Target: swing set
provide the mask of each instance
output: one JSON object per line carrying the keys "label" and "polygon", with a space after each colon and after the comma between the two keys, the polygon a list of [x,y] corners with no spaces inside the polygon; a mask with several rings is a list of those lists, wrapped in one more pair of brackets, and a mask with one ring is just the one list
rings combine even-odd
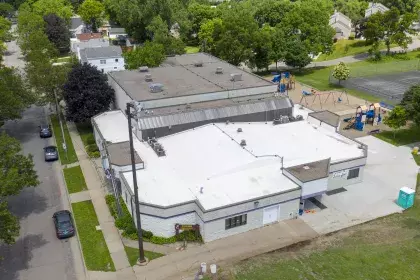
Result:
{"label": "swing set", "polygon": [[[318,98],[321,109],[323,109],[323,104],[326,104],[329,99],[330,101],[330,96],[334,106],[338,103],[342,104],[345,98],[347,102],[343,103],[349,105],[349,100],[348,95],[346,91],[336,92],[331,91],[327,92],[319,92],[313,89],[312,88],[310,92],[303,90],[302,91],[302,96],[299,102],[299,104],[304,105],[302,104],[303,100],[306,103],[304,103],[308,108],[308,104],[313,105],[316,101]],[[326,96],[326,98],[323,102],[321,97]],[[309,98],[309,103],[308,101]]]}

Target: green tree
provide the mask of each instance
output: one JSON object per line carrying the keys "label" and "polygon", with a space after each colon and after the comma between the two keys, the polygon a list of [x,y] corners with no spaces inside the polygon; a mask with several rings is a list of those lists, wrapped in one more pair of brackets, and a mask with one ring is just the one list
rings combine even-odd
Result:
{"label": "green tree", "polygon": [[3,2],[1,2],[0,5],[0,16],[5,17],[9,16],[14,10],[14,8],[11,4]]}
{"label": "green tree", "polygon": [[408,115],[408,119],[413,121],[415,125],[419,126],[420,128],[420,85],[415,85],[405,92],[402,100],[400,105],[404,107]]}
{"label": "green tree", "polygon": [[381,3],[387,7],[390,8],[394,7],[398,9],[402,14],[405,13],[411,13],[413,12],[415,7],[418,2],[418,0],[376,0],[378,1],[373,1],[376,2]]}
{"label": "green tree", "polygon": [[175,38],[171,35],[169,33],[168,27],[166,23],[162,19],[160,16],[155,17],[147,28],[147,31],[149,31],[153,42],[159,44],[163,45],[165,50],[165,54],[169,55],[180,54],[185,53],[185,44],[179,39]]}
{"label": "green tree", "polygon": [[220,11],[216,8],[212,8],[209,4],[200,4],[196,2],[191,2],[189,6],[188,7],[188,17],[191,22],[191,32],[194,34],[198,34],[199,31],[202,24],[207,21],[217,17],[220,15]]}
{"label": "green tree", "polygon": [[199,41],[201,46],[201,50],[206,52],[213,53],[215,52],[215,45],[216,43],[219,39],[223,31],[223,22],[221,18],[213,18],[215,19],[205,21],[201,26],[198,35]]}
{"label": "green tree", "polygon": [[67,25],[65,21],[61,18],[54,14],[49,14],[51,15],[44,16],[44,20],[46,23],[45,32],[50,42],[54,44],[55,48],[61,53],[68,53],[70,50],[70,33]]}
{"label": "green tree", "polygon": [[286,51],[286,44],[288,39],[285,34],[285,31],[283,30],[281,25],[278,25],[271,34],[271,46],[270,59],[271,61],[275,61],[276,65],[276,71],[277,69],[278,63],[279,61],[283,61],[285,59]]}
{"label": "green tree", "polygon": [[3,170],[0,173],[0,241],[9,244],[14,243],[15,239],[19,234],[19,220],[11,214],[8,210],[6,198],[10,196],[19,194],[21,190],[27,187],[33,187],[38,185],[39,183],[36,171],[34,169],[33,157],[30,155],[26,156],[22,154],[22,150],[19,142],[15,139],[3,132],[0,135],[0,170]]}
{"label": "green tree", "polygon": [[65,0],[37,0],[32,6],[33,13],[38,15],[42,17],[47,15],[50,14],[55,14],[60,17],[68,21],[72,15],[73,14],[71,5]]}
{"label": "green tree", "polygon": [[104,5],[100,2],[95,0],[85,0],[80,6],[78,9],[78,13],[82,19],[83,21],[91,26],[93,31],[96,32],[98,28],[102,25],[103,21],[105,18],[105,9]]}
{"label": "green tree", "polygon": [[6,50],[6,46],[4,45],[4,41],[6,41],[11,38],[12,34],[11,36],[10,32],[9,32],[11,25],[10,21],[9,21],[4,18],[0,16],[0,67],[3,59],[2,53]]}
{"label": "green tree", "polygon": [[341,62],[333,68],[333,72],[332,73],[333,77],[339,81],[339,84],[341,84],[341,81],[346,80],[349,78],[350,74],[350,70],[348,66],[345,63]]}
{"label": "green tree", "polygon": [[394,139],[396,134],[396,133],[400,128],[405,126],[407,122],[407,113],[403,106],[396,106],[389,114],[389,115],[384,118],[384,123],[388,126],[393,129],[394,135]]}
{"label": "green tree", "polygon": [[252,68],[257,68],[257,70],[262,69],[268,70],[268,68],[271,63],[272,43],[271,41],[272,37],[271,33],[273,28],[267,25],[258,31],[254,37],[254,43],[253,54],[249,60],[249,66]]}
{"label": "green tree", "polygon": [[368,3],[367,1],[359,0],[336,0],[335,2],[335,6],[338,11],[349,17],[352,21],[353,25],[354,25],[360,22],[365,16],[365,11],[368,7]]}
{"label": "green tree", "polygon": [[24,110],[35,101],[35,98],[16,69],[5,67],[0,67],[0,87],[2,91],[0,95],[0,126],[6,121],[20,118],[22,110]]}
{"label": "green tree", "polygon": [[138,47],[134,50],[124,53],[125,64],[127,69],[136,69],[142,66],[155,67],[159,66],[163,62],[165,58],[164,45],[154,43],[147,41],[142,47]]}
{"label": "green tree", "polygon": [[255,16],[254,14],[255,19],[261,28],[265,24],[271,25],[269,26],[274,27],[278,24],[281,23],[285,15],[292,9],[292,5],[291,1],[287,0],[264,0],[259,3],[256,9]]}
{"label": "green tree", "polygon": [[300,40],[299,36],[295,36],[294,38],[289,38],[286,44],[285,56],[284,61],[286,65],[296,68],[300,69],[303,68],[309,64],[312,60],[309,55],[309,52],[304,43]]}

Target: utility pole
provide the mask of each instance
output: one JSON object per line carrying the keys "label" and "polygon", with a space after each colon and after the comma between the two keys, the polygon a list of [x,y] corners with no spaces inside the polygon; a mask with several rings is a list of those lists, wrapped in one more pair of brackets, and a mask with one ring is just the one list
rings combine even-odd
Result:
{"label": "utility pole", "polygon": [[138,191],[137,178],[136,173],[134,148],[133,143],[133,136],[132,125],[131,118],[132,120],[131,108],[135,109],[137,114],[137,109],[132,103],[127,103],[126,112],[128,120],[129,135],[130,149],[132,169],[133,183],[134,187],[135,205],[136,212],[137,230],[138,239],[139,259],[139,263],[145,263],[146,261],[144,254],[143,242],[142,233],[139,202]]}
{"label": "utility pole", "polygon": [[67,148],[64,131],[63,124],[61,117],[61,110],[59,108],[59,104],[56,92],[54,90],[54,95],[56,103],[56,109],[58,117],[61,130],[63,142],[62,146],[64,151],[65,151],[67,161],[68,159]]}

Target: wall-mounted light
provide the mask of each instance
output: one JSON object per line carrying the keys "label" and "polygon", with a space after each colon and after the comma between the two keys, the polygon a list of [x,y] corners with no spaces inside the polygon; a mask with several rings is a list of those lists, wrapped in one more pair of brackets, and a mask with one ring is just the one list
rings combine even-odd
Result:
{"label": "wall-mounted light", "polygon": [[255,201],[254,203],[254,207],[257,208],[259,205],[259,201]]}

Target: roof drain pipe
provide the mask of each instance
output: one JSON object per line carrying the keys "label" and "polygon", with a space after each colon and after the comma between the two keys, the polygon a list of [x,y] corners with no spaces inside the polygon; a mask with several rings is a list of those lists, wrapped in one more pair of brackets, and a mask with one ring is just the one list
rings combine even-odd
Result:
{"label": "roof drain pipe", "polygon": [[281,170],[285,169],[284,168],[284,157],[280,156],[276,154],[272,155],[265,155],[255,156],[256,158],[265,157],[273,157],[280,158],[281,162]]}

